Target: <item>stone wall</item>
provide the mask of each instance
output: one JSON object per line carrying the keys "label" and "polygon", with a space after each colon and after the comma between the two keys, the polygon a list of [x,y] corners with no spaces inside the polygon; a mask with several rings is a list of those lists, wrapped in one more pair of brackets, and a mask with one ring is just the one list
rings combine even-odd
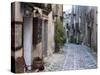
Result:
{"label": "stone wall", "polygon": [[[16,59],[16,57],[21,56],[22,56],[22,32],[23,20],[22,15],[20,10],[21,8],[20,7],[20,3],[18,2],[14,2],[16,3],[12,3],[11,6],[11,44],[12,52],[12,56],[16,55],[15,56]],[[17,55],[18,55],[18,56],[17,56]]]}
{"label": "stone wall", "polygon": [[54,25],[52,13],[51,11],[48,16],[48,48],[47,55],[51,55],[54,51]]}

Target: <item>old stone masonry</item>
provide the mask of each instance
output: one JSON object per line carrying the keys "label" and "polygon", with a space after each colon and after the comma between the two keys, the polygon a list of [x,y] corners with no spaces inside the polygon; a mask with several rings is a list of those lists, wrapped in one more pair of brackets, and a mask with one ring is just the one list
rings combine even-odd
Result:
{"label": "old stone masonry", "polygon": [[61,71],[72,70],[76,70],[89,69],[93,69],[97,68],[97,63],[96,54],[92,51],[91,50],[91,49],[86,46],[82,45],[70,44],[65,44],[63,48],[64,50],[64,52],[62,53],[56,53],[46,59],[45,66],[45,70],[43,71]]}

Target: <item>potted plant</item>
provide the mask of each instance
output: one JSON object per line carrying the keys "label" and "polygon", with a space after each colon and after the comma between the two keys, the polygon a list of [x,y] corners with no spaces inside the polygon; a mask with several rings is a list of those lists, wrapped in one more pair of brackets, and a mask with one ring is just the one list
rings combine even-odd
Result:
{"label": "potted plant", "polygon": [[43,61],[40,57],[35,57],[33,61],[33,70],[37,70],[36,69],[39,71],[40,71],[44,70],[44,66]]}

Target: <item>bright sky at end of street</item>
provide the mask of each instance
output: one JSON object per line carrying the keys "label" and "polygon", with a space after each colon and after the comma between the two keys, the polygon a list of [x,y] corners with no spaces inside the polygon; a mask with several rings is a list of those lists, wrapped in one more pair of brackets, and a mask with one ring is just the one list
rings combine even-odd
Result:
{"label": "bright sky at end of street", "polygon": [[68,5],[66,4],[64,5],[63,6],[63,11],[68,12],[66,11],[71,11],[72,7],[72,5]]}

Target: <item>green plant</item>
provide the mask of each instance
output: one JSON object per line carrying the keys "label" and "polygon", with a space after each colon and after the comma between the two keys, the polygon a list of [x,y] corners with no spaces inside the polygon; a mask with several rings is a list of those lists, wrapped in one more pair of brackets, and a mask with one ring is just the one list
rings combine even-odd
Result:
{"label": "green plant", "polygon": [[63,44],[64,40],[64,33],[63,24],[61,20],[59,19],[57,19],[55,23],[55,52],[59,51],[60,48]]}
{"label": "green plant", "polygon": [[90,47],[92,48],[94,52],[97,52],[97,46],[92,45],[94,46]]}
{"label": "green plant", "polygon": [[70,39],[70,43],[76,43],[76,38],[73,36],[71,36]]}

